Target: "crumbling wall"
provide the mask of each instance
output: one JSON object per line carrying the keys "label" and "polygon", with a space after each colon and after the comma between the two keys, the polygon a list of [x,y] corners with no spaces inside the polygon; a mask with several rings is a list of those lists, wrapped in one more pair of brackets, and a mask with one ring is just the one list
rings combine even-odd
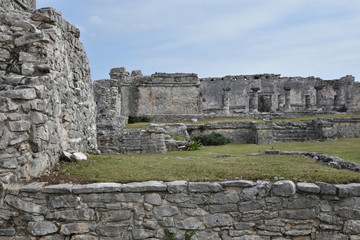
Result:
{"label": "crumbling wall", "polygon": [[123,68],[115,68],[110,71],[111,80],[104,80],[100,82],[118,80],[117,85],[121,88],[122,106],[121,114],[125,116],[132,115],[149,117],[154,121],[174,121],[194,118],[215,117],[231,117],[242,116],[271,119],[273,117],[290,117],[295,114],[300,116],[311,114],[318,114],[334,112],[355,112],[360,111],[360,99],[359,95],[360,85],[354,81],[354,77],[348,76],[333,80],[324,80],[313,77],[282,77],[276,74],[234,75],[217,78],[198,78],[196,74],[177,73],[173,74],[161,73],[156,73],[150,76],[143,76],[140,71],[133,71],[131,75]]}
{"label": "crumbling wall", "polygon": [[193,240],[203,240],[232,239],[236,240],[305,239],[327,240],[332,239],[357,239],[360,234],[360,184],[337,185],[324,183],[307,183],[287,181],[280,181],[273,183],[266,181],[252,181],[241,180],[222,182],[189,182],[181,181],[164,183],[156,181],[124,184],[110,183],[101,183],[85,185],[72,185],[68,184],[48,186],[44,187],[43,183],[35,183],[24,186],[10,186],[4,190],[4,199],[0,217],[7,220],[0,226],[0,232],[4,239],[87,239],[95,240],[106,239],[125,239],[130,240],[151,239],[156,240],[167,239],[166,230],[176,234],[176,239],[184,239],[184,234],[194,232]]}
{"label": "crumbling wall", "polygon": [[24,11],[32,11],[36,9],[36,0],[0,0],[0,7],[5,11],[11,11],[15,10]]}
{"label": "crumbling wall", "polygon": [[53,8],[40,9],[33,12],[0,8],[0,131],[1,135],[0,146],[0,155],[1,181],[12,181],[22,178],[36,177],[56,163],[62,150],[90,152],[96,149],[95,103],[93,99],[93,91],[88,60],[82,44],[79,39],[80,33],[78,29],[61,18],[61,13]]}

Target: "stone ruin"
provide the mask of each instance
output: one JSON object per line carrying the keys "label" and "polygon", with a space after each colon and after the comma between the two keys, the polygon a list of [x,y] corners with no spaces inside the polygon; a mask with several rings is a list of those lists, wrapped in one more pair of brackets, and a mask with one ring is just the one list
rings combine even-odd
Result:
{"label": "stone ruin", "polygon": [[93,152],[97,151],[95,115],[95,108],[89,64],[84,48],[79,39],[80,34],[79,29],[62,18],[58,10],[51,8],[36,9],[36,0],[0,0],[0,127],[0,182],[16,181],[21,178],[37,177],[47,169],[52,167],[58,160],[62,151],[78,152]]}
{"label": "stone ruin", "polygon": [[[302,123],[283,122],[275,123],[267,121],[257,126],[254,122],[228,122],[187,125],[180,123],[162,125],[153,123],[148,130],[123,129],[129,115],[150,117],[154,120],[176,121],[193,118],[231,116],[244,116],[267,118],[329,112],[335,110],[358,113],[360,88],[351,75],[331,82],[313,78],[281,78],[277,75],[231,76],[220,78],[199,79],[196,74],[169,74],[157,73],[151,76],[142,76],[141,72],[135,70],[131,75],[123,68],[111,70],[111,79],[96,81],[93,89],[87,56],[79,39],[79,29],[62,19],[60,12],[52,8],[36,9],[36,0],[0,0],[0,229],[0,239],[79,240],[125,239],[130,240],[147,239],[160,240],[166,237],[165,230],[169,229],[176,234],[176,239],[184,239],[186,233],[194,232],[193,240],[213,239],[258,240],[291,239],[296,240],[360,239],[360,184],[295,183],[291,181],[280,181],[273,183],[266,181],[187,182],[183,181],[168,182],[154,181],[139,183],[99,183],[84,185],[63,184],[50,186],[36,182],[26,185],[21,184],[20,179],[37,177],[57,162],[63,151],[98,153],[97,140],[103,152],[127,153],[160,152],[177,148],[180,143],[168,136],[174,134],[188,140],[191,134],[200,134],[212,131],[220,132],[235,141],[254,142],[267,142],[287,139],[301,141],[319,139],[331,140],[337,137],[360,137],[360,118],[324,118]],[[318,158],[327,164],[341,166],[350,164],[341,159],[323,154],[269,151],[268,154],[300,154]],[[359,166],[353,164],[352,168],[360,171]]]}
{"label": "stone ruin", "polygon": [[[353,119],[346,122],[329,120],[320,120],[308,123],[283,125],[266,122],[260,125],[250,122],[238,122],[201,125],[197,124],[189,125],[180,124],[152,125],[146,130],[140,129],[123,129],[129,116],[145,116],[154,121],[180,121],[213,117],[248,117],[264,119],[280,118],[331,112],[335,111],[360,112],[360,83],[354,81],[354,77],[350,76],[330,81],[317,78],[282,77],[272,74],[226,76],[222,78],[200,78],[195,74],[176,73],[172,74],[156,73],[150,76],[143,76],[140,71],[127,72],[124,67],[111,69],[110,79],[96,81],[92,84],[89,65],[84,48],[79,39],[80,31],[61,17],[61,12],[52,8],[36,9],[36,0],[0,0],[0,135],[0,182],[15,182],[19,179],[36,177],[56,164],[63,152],[79,152],[98,153],[98,149],[105,153],[154,153],[182,149],[191,136],[212,132],[218,132],[230,138],[233,142],[270,143],[283,139],[292,141],[333,140],[339,137],[358,136],[360,127],[358,119]],[[182,137],[181,141],[173,139],[173,135]]]}
{"label": "stone ruin", "polygon": [[[130,74],[125,67],[110,69],[110,79],[103,79],[94,82],[95,100],[97,104],[97,119],[98,145],[100,150],[105,153],[162,153],[168,150],[182,149],[190,137],[213,132],[217,132],[229,138],[232,142],[266,144],[271,144],[276,141],[330,141],[342,137],[360,137],[360,119],[320,119],[303,123],[280,123],[266,121],[263,125],[252,122],[231,122],[201,125],[197,124],[170,124],[150,125],[147,130],[123,129],[129,116],[145,117],[155,122],[168,122],[189,121],[195,119],[223,117],[248,117],[256,119],[266,119],[291,118],[308,115],[345,112],[350,113],[360,113],[360,83],[355,81],[354,76],[347,76],[334,80],[323,80],[319,78],[283,77],[273,74],[227,76],[220,78],[199,78],[196,74],[177,73],[173,74],[157,73],[145,77],[138,69]],[[174,141],[173,136],[181,136],[184,141]]]}
{"label": "stone ruin", "polygon": [[[128,73],[125,67],[110,69],[110,79],[94,81],[95,97],[98,104],[98,110],[102,115],[106,111],[114,111],[120,116],[146,116],[155,121],[168,121],[189,120],[193,118],[228,117],[276,118],[335,112],[360,112],[360,83],[355,81],[354,76],[347,76],[334,80],[323,80],[319,78],[311,77],[304,78],[300,77],[281,77],[275,74],[241,75],[226,76],[221,78],[198,78],[197,74],[179,73],[172,74],[164,73],[156,73],[149,76],[143,76],[139,70]],[[106,109],[102,107],[104,103],[111,103]]]}

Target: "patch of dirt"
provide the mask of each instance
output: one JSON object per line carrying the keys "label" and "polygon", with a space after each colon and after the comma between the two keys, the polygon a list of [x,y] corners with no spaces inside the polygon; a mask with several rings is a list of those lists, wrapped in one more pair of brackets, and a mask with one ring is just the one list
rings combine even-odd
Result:
{"label": "patch of dirt", "polygon": [[85,181],[80,179],[79,177],[68,174],[61,171],[63,165],[65,165],[68,163],[63,162],[56,164],[56,166],[51,170],[47,170],[47,172],[42,176],[38,178],[34,178],[30,180],[26,181],[24,181],[24,184],[28,184],[34,182],[46,182],[46,185],[50,185],[63,184],[67,183],[76,185],[77,184],[84,184],[93,183],[90,181]]}

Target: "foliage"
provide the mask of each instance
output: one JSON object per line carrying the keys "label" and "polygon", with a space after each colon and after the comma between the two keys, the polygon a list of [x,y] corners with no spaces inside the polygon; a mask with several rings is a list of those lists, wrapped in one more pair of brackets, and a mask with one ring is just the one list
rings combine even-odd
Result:
{"label": "foliage", "polygon": [[188,151],[192,151],[199,150],[202,145],[200,141],[190,141],[187,146],[186,145]]}
{"label": "foliage", "polygon": [[131,124],[141,122],[150,122],[150,118],[145,116],[129,116],[128,119],[128,123]]}
{"label": "foliage", "polygon": [[175,240],[176,234],[177,233],[172,233],[167,229],[164,230],[165,236],[164,240]]}
{"label": "foliage", "polygon": [[185,236],[185,240],[191,240],[192,236],[196,234],[196,231],[194,230],[190,232],[186,231],[184,235]]}
{"label": "foliage", "polygon": [[182,137],[175,135],[170,136],[176,141],[184,141],[184,137],[183,139]]}
{"label": "foliage", "polygon": [[224,145],[231,142],[230,141],[230,140],[221,135],[222,134],[212,132],[214,133],[212,133],[207,135],[203,135],[197,136],[192,138],[192,141],[199,141],[202,145],[207,146],[213,146]]}

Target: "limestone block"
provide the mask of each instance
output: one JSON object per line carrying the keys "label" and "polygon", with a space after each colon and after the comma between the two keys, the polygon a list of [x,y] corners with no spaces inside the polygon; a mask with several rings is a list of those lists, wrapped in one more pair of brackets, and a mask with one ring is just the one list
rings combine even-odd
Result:
{"label": "limestone block", "polygon": [[43,221],[41,222],[29,222],[28,225],[28,231],[34,236],[42,236],[57,232],[58,231],[58,227],[52,222],[48,221]]}
{"label": "limestone block", "polygon": [[113,212],[108,212],[102,213],[102,218],[103,222],[120,222],[131,218],[131,211],[129,210],[121,210]]}
{"label": "limestone block", "polygon": [[316,182],[316,186],[317,184],[320,188],[321,192],[321,194],[328,195],[336,195],[337,193],[337,189],[335,185],[321,182]]}
{"label": "limestone block", "polygon": [[91,221],[95,220],[95,214],[94,210],[90,209],[81,209],[79,210],[67,210],[61,211],[51,212],[45,217],[48,219],[62,220],[69,221]]}
{"label": "limestone block", "polygon": [[356,209],[346,208],[341,208],[338,213],[338,216],[348,219],[360,220],[360,210]]}
{"label": "limestone block", "polygon": [[238,192],[234,190],[230,190],[232,191],[226,191],[218,193],[213,194],[210,198],[209,203],[212,204],[220,204],[233,203],[237,203],[240,199]]}
{"label": "limestone block", "polygon": [[12,121],[8,123],[9,129],[10,131],[17,132],[21,132],[30,130],[30,126],[31,126],[30,122],[21,120],[22,121]]}
{"label": "limestone block", "polygon": [[280,216],[284,218],[295,219],[303,220],[312,219],[316,218],[317,215],[314,209],[302,209],[300,210],[284,210],[280,212]]}
{"label": "limestone block", "polygon": [[127,230],[127,225],[123,224],[118,224],[114,225],[98,225],[95,230],[96,233],[103,236],[110,237],[115,237],[119,235],[123,232]]}
{"label": "limestone block", "polygon": [[50,41],[44,34],[43,32],[38,32],[36,33],[30,33],[20,37],[16,38],[14,42],[16,47],[21,47],[32,43],[39,42],[49,43]]}
{"label": "limestone block", "polygon": [[94,184],[78,185],[73,186],[72,190],[74,193],[75,194],[94,193],[99,193],[116,192],[120,192],[122,187],[122,184],[116,183],[92,183]]}
{"label": "limestone block", "polygon": [[313,193],[320,193],[320,187],[315,184],[311,183],[297,183],[297,187],[300,191],[304,192]]}
{"label": "limestone block", "polygon": [[57,208],[74,208],[80,205],[80,198],[77,197],[73,195],[61,195],[57,196],[57,195],[55,196],[49,196],[49,204],[52,208],[56,209]]}
{"label": "limestone block", "polygon": [[87,160],[87,156],[84,154],[80,152],[76,152],[72,154],[70,158],[72,160],[76,162],[79,161],[85,161]]}
{"label": "limestone block", "polygon": [[272,186],[272,188],[271,190],[274,196],[289,197],[293,196],[296,192],[296,188],[295,184],[291,181],[277,181],[279,182],[275,182]]}
{"label": "limestone block", "polygon": [[2,96],[7,97],[12,99],[16,99],[31,100],[36,98],[36,93],[34,89],[30,88],[26,88],[24,89],[20,89],[4,91],[0,91],[0,97]]}
{"label": "limestone block", "polygon": [[222,204],[220,205],[210,205],[209,208],[209,212],[211,213],[215,213],[232,212],[237,212],[237,204]]}
{"label": "limestone block", "polygon": [[139,193],[125,193],[123,194],[115,194],[114,196],[114,200],[117,202],[139,202],[142,198],[141,194]]}
{"label": "limestone block", "polygon": [[328,232],[317,232],[316,235],[316,240],[330,240],[328,239],[335,240],[348,240],[348,237],[346,235],[338,233]]}
{"label": "limestone block", "polygon": [[137,183],[139,182],[131,183],[122,185],[122,191],[125,192],[136,192],[159,191],[166,191],[168,186],[161,181],[149,181],[145,182]]}
{"label": "limestone block", "polygon": [[86,223],[72,223],[68,224],[65,224],[61,225],[61,228],[60,233],[64,235],[80,234],[84,233],[88,233],[89,231],[89,225]]}
{"label": "limestone block", "polygon": [[227,214],[211,214],[206,217],[206,226],[211,228],[212,227],[221,227],[232,226],[233,222],[231,216]]}
{"label": "limestone block", "polygon": [[0,228],[0,236],[14,236],[16,233],[16,231],[14,227],[8,227],[6,228]]}
{"label": "limestone block", "polygon": [[241,187],[245,188],[249,187],[253,187],[257,184],[255,182],[246,180],[239,180],[235,181],[230,181],[220,182],[220,184],[224,187]]}
{"label": "limestone block", "polygon": [[8,195],[5,197],[5,201],[11,206],[19,210],[24,211],[30,213],[42,214],[46,213],[47,209],[46,207],[39,205],[29,201],[25,201],[20,198],[16,197],[12,195]]}
{"label": "limestone block", "polygon": [[353,184],[340,185],[336,185],[337,190],[338,188],[338,193],[339,197],[355,197],[360,196],[360,184],[356,183],[351,183]]}
{"label": "limestone block", "polygon": [[257,202],[250,201],[248,202],[243,202],[239,204],[239,211],[242,212],[246,212],[262,209],[262,205],[261,204]]}
{"label": "limestone block", "polygon": [[176,227],[180,229],[190,230],[194,230],[198,229],[203,225],[202,221],[201,221],[196,217],[190,217],[176,223]]}
{"label": "limestone block", "polygon": [[162,204],[162,200],[159,194],[153,193],[151,194],[149,194],[145,196],[145,202],[155,205],[159,206],[160,205]]}
{"label": "limestone block", "polygon": [[188,185],[186,181],[175,181],[166,183],[167,185],[167,189],[169,193],[178,193],[183,192],[187,190],[187,185]]}
{"label": "limestone block", "polygon": [[188,185],[188,191],[191,192],[219,192],[223,189],[219,183],[201,182],[190,182]]}
{"label": "limestone block", "polygon": [[163,217],[168,217],[173,216],[179,214],[179,211],[177,207],[176,206],[166,205],[162,205],[164,206],[160,206],[154,207],[154,211],[153,209],[154,214],[157,219],[161,219]]}
{"label": "limestone block", "polygon": [[132,230],[133,237],[135,240],[142,239],[148,239],[154,236],[154,232],[149,230],[141,229],[136,229]]}

